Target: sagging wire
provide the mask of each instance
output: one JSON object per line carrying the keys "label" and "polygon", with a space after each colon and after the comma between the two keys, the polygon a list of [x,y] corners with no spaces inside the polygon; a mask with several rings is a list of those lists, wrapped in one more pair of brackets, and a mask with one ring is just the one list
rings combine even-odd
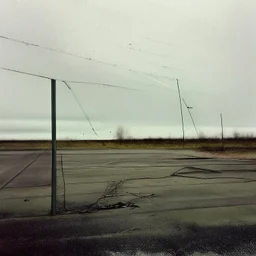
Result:
{"label": "sagging wire", "polygon": [[[144,74],[142,72],[138,72],[133,70],[130,70],[130,71],[143,74],[143,75],[147,77],[147,78],[164,86],[177,92],[177,89],[172,87],[167,84],[163,82],[158,80],[159,79],[155,79],[144,73]],[[183,102],[185,105],[188,111],[193,124],[195,130],[198,137],[199,137],[199,135],[194,119],[190,110],[191,109],[193,108],[191,107],[189,107],[186,103],[184,98],[182,98]]]}
{"label": "sagging wire", "polygon": [[[82,59],[89,61],[91,61],[102,64],[114,67],[123,68],[129,71],[135,72],[143,74],[143,73],[146,74],[145,72],[137,71],[130,69],[129,68],[122,65],[119,65],[115,63],[107,62],[99,60],[94,59],[90,57],[87,57],[72,53],[69,52],[64,50],[57,49],[50,47],[45,46],[22,40],[9,37],[4,35],[0,35],[0,39],[2,39],[18,43],[28,46],[36,47],[39,48],[50,51],[66,55],[77,58]],[[160,66],[163,68],[172,69],[170,70],[184,71],[183,69],[167,66]],[[163,83],[158,80],[152,79],[152,76],[150,79],[162,85],[166,86],[167,85]],[[48,77],[40,76],[38,77],[46,78]],[[59,80],[61,79],[57,79],[55,80]],[[147,77],[149,78],[148,74]],[[170,78],[173,79],[175,78]]]}
{"label": "sagging wire", "polygon": [[49,80],[53,79],[57,80],[57,79],[42,75],[32,73],[18,70],[4,67],[0,67],[1,70],[7,71],[15,73],[17,73],[30,76],[41,78],[45,79],[49,79]]}
{"label": "sagging wire", "polygon": [[83,59],[88,61],[92,61],[98,63],[110,66],[116,67],[116,64],[106,62],[98,60],[93,59],[89,57],[85,57],[77,54],[71,53],[66,51],[53,48],[44,46],[21,40],[9,37],[2,35],[0,35],[0,38],[6,40],[18,43],[23,44],[27,46],[37,47],[45,50],[54,52],[66,55],[73,57],[80,58],[78,59]]}
{"label": "sagging wire", "polygon": [[[177,92],[177,89],[172,87],[165,83],[161,81],[160,81],[157,79],[152,78],[151,76],[144,73],[144,75],[142,72],[138,72],[134,70],[130,70],[130,71],[138,73],[140,73],[149,79],[162,85]],[[186,103],[184,98],[182,98],[183,102],[185,105],[188,111],[193,124],[195,130],[198,137],[199,137],[199,135],[194,119],[190,110],[191,109],[193,108],[191,107],[189,107]],[[177,81],[178,83],[178,79],[176,79]],[[178,91],[179,93],[179,90]]]}
{"label": "sagging wire", "polygon": [[67,82],[77,84],[85,84],[98,85],[107,87],[111,87],[115,88],[128,90],[135,91],[140,91],[142,90],[131,88],[127,88],[129,87],[120,86],[106,83],[90,82],[80,81],[64,80]]}
{"label": "sagging wire", "polygon": [[75,93],[70,86],[66,81],[62,80],[62,81],[67,87],[71,92],[74,98],[80,109],[84,115],[88,122],[92,130],[97,137],[99,137],[99,136],[92,124],[89,117],[86,113],[83,107]]}
{"label": "sagging wire", "polygon": [[[6,35],[0,35],[0,39],[8,40],[11,41],[29,46],[40,48],[45,50],[54,52],[82,59],[89,61],[95,61],[93,62],[104,64],[110,66],[122,68],[121,66],[113,63],[107,62],[102,61],[93,59],[89,57],[86,57],[68,52],[64,50],[61,50],[49,47],[44,46],[26,41],[5,36]],[[137,71],[130,69],[124,66],[122,66],[122,67],[123,68],[132,72],[134,72],[142,74],[147,77],[153,81],[161,84],[162,85],[167,86],[167,85],[163,83],[148,76],[145,72]],[[43,76],[38,75],[38,77],[51,79],[49,77]],[[112,87],[116,87],[125,88],[125,87],[111,85]],[[71,82],[82,83],[87,83],[85,82],[81,82],[73,81]],[[4,68],[0,68],[2,69],[11,71],[10,69]],[[92,83],[88,82],[88,83],[93,84],[98,84],[96,83]],[[109,86],[108,84],[104,84],[105,86]],[[29,73],[27,73],[27,75],[32,75]],[[137,90],[135,89],[129,89],[132,90]],[[21,72],[17,71],[19,73],[23,73]],[[59,79],[54,79],[57,80],[61,80]]]}
{"label": "sagging wire", "polygon": [[[177,89],[172,87],[170,85],[166,85],[168,84],[162,82],[157,79],[152,78],[152,76],[156,76],[157,75],[149,74],[144,72],[138,71],[131,69],[128,70],[131,72],[137,73],[145,77],[150,80],[162,85],[163,86],[173,90],[177,91]],[[173,78],[169,78],[168,76],[168,79],[173,80],[175,79]]]}
{"label": "sagging wire", "polygon": [[[94,59],[90,57],[87,57],[80,55],[68,52],[68,51],[57,49],[50,47],[45,46],[22,40],[10,37],[4,35],[0,35],[0,39],[2,39],[22,44],[28,46],[40,48],[45,50],[54,52],[69,56],[77,58],[82,59],[89,61],[91,61],[102,64],[114,67],[120,67],[120,65],[114,63],[108,62],[103,61]],[[161,67],[168,68],[176,70],[179,70],[184,71],[180,69],[167,66],[163,66]]]}
{"label": "sagging wire", "polygon": [[189,107],[186,103],[183,97],[183,101],[187,109],[190,116],[195,130],[198,137],[199,137],[199,134],[195,123],[194,119],[190,110],[194,108],[193,107]]}
{"label": "sagging wire", "polygon": [[[107,87],[111,87],[119,89],[134,91],[142,91],[137,89],[131,88],[130,88],[122,86],[105,83],[101,83],[85,81],[84,81],[66,80],[65,81],[70,83],[85,84],[101,86]],[[41,75],[29,72],[22,71],[15,69],[8,68],[4,67],[0,67],[1,70],[12,72],[25,75],[36,77],[44,79],[48,79],[49,80],[54,79],[54,80],[62,82],[63,80],[64,79],[60,79],[43,75]]]}

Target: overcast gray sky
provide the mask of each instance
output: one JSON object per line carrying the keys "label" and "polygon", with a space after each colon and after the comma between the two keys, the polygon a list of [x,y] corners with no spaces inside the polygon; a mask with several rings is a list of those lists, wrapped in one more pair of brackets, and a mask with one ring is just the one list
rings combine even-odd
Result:
{"label": "overcast gray sky", "polygon": [[[200,130],[205,131],[206,127],[219,129],[219,114],[223,112],[226,127],[233,130],[245,128],[253,129],[256,125],[256,117],[254,113],[256,89],[255,85],[256,47],[255,27],[256,21],[256,2],[252,0],[81,0],[73,1],[69,0],[0,0],[0,35],[72,53],[92,59],[86,60],[3,39],[0,39],[0,66],[43,75],[64,80],[75,80],[100,83],[109,83],[115,85],[138,89],[140,91],[124,90],[94,85],[70,84],[87,114],[103,139],[112,136],[117,126],[122,125],[135,137],[144,133],[148,136],[180,136],[180,114],[175,79],[179,78],[182,94],[188,104],[194,106],[192,113]],[[0,70],[0,120],[1,124],[0,133],[1,138],[48,138],[50,126],[50,81]],[[72,94],[63,83],[58,82],[58,131],[60,137],[79,138],[83,135],[87,138],[93,138],[93,134]],[[185,108],[186,129],[191,134],[191,122]]]}

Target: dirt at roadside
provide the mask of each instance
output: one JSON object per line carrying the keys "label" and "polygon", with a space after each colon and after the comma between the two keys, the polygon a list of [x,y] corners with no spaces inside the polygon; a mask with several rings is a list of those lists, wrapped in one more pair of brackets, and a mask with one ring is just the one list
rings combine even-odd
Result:
{"label": "dirt at roadside", "polygon": [[224,152],[203,152],[204,157],[226,159],[239,159],[252,160],[256,160],[256,151],[254,152],[231,152],[228,151]]}

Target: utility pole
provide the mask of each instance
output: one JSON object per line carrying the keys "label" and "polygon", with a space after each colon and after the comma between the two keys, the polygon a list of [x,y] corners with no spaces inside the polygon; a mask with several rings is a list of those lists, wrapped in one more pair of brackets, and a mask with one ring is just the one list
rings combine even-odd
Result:
{"label": "utility pole", "polygon": [[183,141],[183,147],[185,143],[185,137],[184,122],[183,112],[182,103],[180,90],[179,81],[180,80],[176,79],[177,83],[179,97],[180,107],[181,117],[182,125]]}
{"label": "utility pole", "polygon": [[221,132],[222,146],[222,150],[224,150],[224,136],[223,121],[223,116],[221,112],[220,116],[221,122]]}
{"label": "utility pole", "polygon": [[56,168],[56,81],[57,80],[51,79],[51,119],[52,139],[52,164],[51,183],[51,213],[54,217],[56,214]]}

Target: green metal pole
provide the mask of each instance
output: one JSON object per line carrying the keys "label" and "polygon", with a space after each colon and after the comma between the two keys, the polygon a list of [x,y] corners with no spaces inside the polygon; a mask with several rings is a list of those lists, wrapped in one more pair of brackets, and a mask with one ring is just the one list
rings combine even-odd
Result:
{"label": "green metal pole", "polygon": [[51,80],[51,116],[52,136],[52,168],[51,187],[51,213],[53,216],[56,215],[56,80],[52,79]]}

